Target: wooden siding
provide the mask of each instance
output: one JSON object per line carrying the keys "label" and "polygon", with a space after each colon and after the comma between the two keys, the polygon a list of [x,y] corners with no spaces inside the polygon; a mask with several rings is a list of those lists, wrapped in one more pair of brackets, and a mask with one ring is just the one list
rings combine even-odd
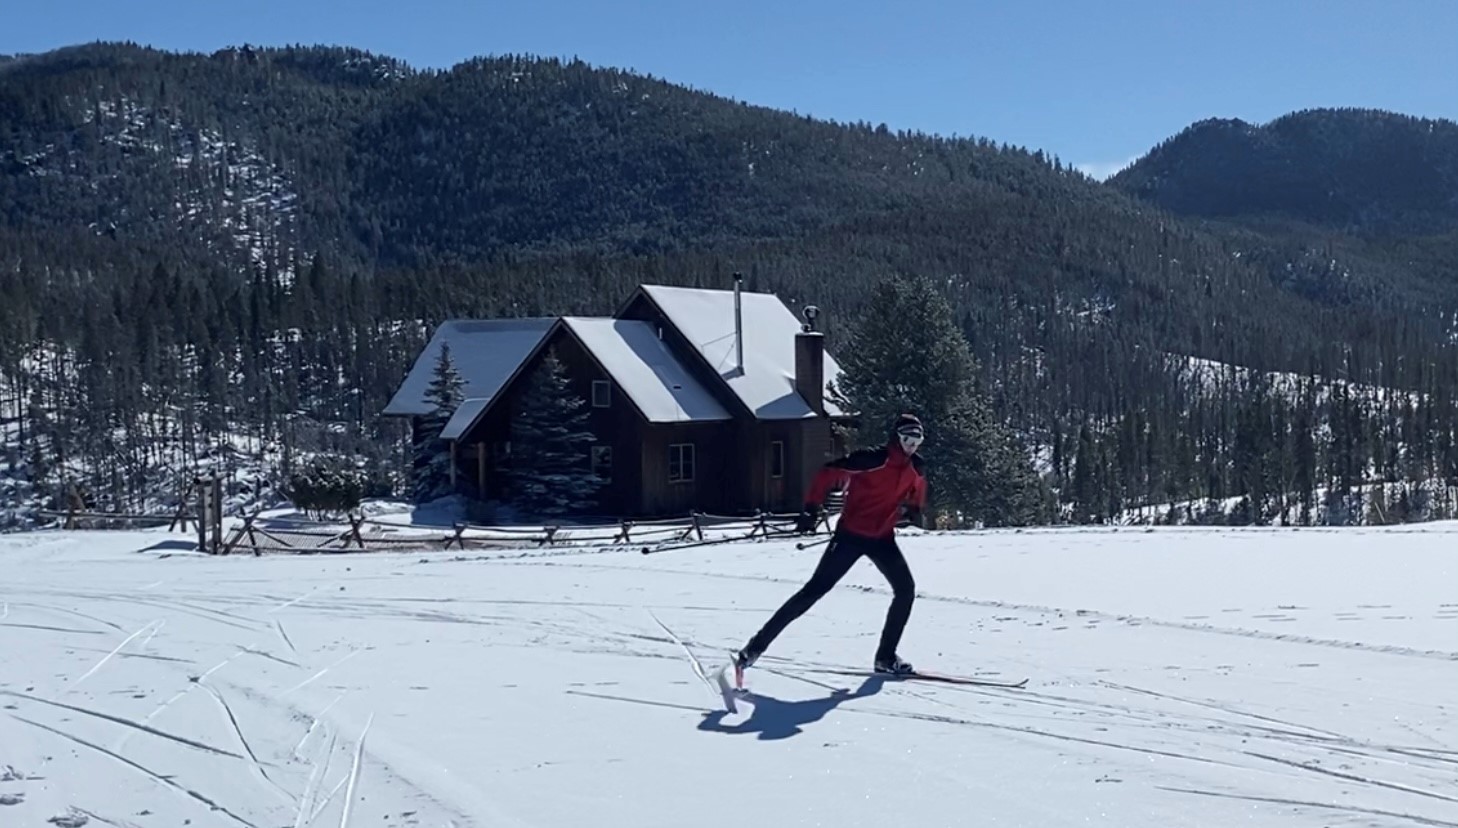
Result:
{"label": "wooden siding", "polygon": [[[643,468],[639,446],[644,428],[652,427],[641,416],[632,402],[597,362],[567,330],[563,330],[553,341],[559,359],[565,366],[573,392],[587,402],[591,430],[597,439],[596,445],[612,448],[612,471],[610,483],[599,493],[600,511],[613,515],[638,515],[643,509]],[[607,381],[609,385],[607,408],[593,407],[593,381]]]}
{"label": "wooden siding", "polygon": [[[477,443],[486,445],[485,486],[473,485],[474,495],[483,499],[510,499],[509,470],[517,463],[530,462],[530,458],[520,457],[514,450],[507,456],[501,456],[497,447],[509,441],[510,423],[526,387],[526,378],[539,368],[549,348],[554,350],[565,368],[572,391],[588,403],[590,430],[598,440],[594,445],[612,448],[612,469],[610,483],[599,492],[599,512],[605,515],[636,515],[641,510],[642,469],[639,450],[640,432],[646,424],[627,397],[611,382],[608,408],[592,407],[592,384],[594,380],[611,380],[566,328],[553,334],[547,345],[523,369],[517,380],[502,390],[502,394],[476,426],[462,436],[462,443]],[[468,476],[475,484],[477,475],[468,472]]]}
{"label": "wooden siding", "polygon": [[[759,460],[752,477],[758,484],[757,505],[774,512],[791,512],[800,510],[814,476],[824,464],[834,456],[829,419],[817,418],[792,421],[762,423],[750,450]],[[775,478],[772,465],[776,441],[784,444],[783,476]]]}
{"label": "wooden siding", "polygon": [[[717,514],[735,511],[736,479],[730,471],[736,450],[732,423],[715,423],[653,424],[641,433],[640,453],[642,474],[641,513],[647,516],[680,516],[694,510]],[[673,446],[692,445],[693,470],[692,479],[679,481],[669,479]]]}

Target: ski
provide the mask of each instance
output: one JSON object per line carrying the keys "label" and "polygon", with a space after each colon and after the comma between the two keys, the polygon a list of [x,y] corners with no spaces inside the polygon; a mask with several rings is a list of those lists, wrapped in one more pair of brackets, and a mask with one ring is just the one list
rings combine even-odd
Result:
{"label": "ski", "polygon": [[718,669],[715,674],[715,682],[723,700],[726,710],[730,715],[738,712],[737,703],[738,693],[742,686],[736,686],[740,680],[737,676],[735,680],[730,679],[731,672],[735,670],[732,662]]}
{"label": "ski", "polygon": [[1030,679],[1026,677],[1017,680],[986,679],[917,671],[907,676],[907,678],[963,685],[1019,689],[1025,687]]}
{"label": "ski", "polygon": [[812,672],[816,672],[859,677],[879,677],[890,680],[919,680],[962,685],[1017,689],[1027,686],[1028,678],[1017,680],[986,679],[961,676],[918,670],[912,673],[901,675],[864,670],[824,668],[807,668]]}
{"label": "ski", "polygon": [[727,672],[735,666],[732,660],[726,665],[715,672],[711,679],[702,663],[692,652],[684,641],[649,609],[648,613],[653,619],[683,651],[687,657],[695,674],[711,691],[718,690],[728,713],[732,714],[737,712],[736,696],[727,679]]}

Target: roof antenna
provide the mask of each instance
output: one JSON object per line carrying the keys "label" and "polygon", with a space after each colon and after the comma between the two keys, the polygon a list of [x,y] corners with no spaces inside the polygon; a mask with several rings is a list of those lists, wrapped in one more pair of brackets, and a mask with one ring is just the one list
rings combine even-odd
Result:
{"label": "roof antenna", "polygon": [[742,274],[737,271],[733,273],[734,283],[735,334],[737,363],[741,376],[744,372],[743,337],[742,321],[741,292]]}

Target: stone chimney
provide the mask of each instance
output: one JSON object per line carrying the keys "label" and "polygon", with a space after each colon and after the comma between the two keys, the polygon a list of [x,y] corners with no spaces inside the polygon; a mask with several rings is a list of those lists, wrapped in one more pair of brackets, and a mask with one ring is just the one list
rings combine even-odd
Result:
{"label": "stone chimney", "polygon": [[825,415],[824,341],[823,334],[815,330],[815,321],[819,314],[819,308],[809,304],[803,311],[806,322],[795,336],[795,389],[817,414]]}

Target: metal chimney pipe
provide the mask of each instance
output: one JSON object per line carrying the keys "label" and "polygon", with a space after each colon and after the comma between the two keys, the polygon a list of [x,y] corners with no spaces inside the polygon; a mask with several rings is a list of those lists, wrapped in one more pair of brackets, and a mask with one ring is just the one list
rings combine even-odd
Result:
{"label": "metal chimney pipe", "polygon": [[735,333],[737,366],[742,375],[744,371],[743,338],[741,292],[742,274],[736,271],[733,275],[734,282]]}

